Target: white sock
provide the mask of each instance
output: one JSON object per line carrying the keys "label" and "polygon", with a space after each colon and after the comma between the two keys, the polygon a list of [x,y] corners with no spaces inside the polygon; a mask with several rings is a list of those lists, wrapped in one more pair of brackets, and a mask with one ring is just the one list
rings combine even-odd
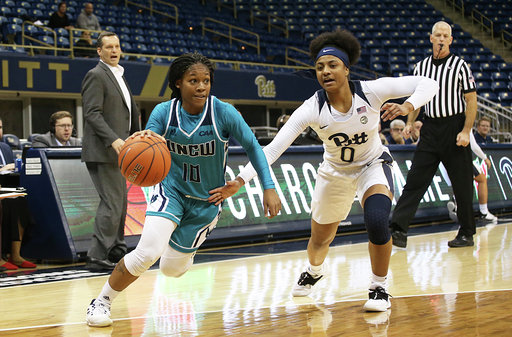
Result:
{"label": "white sock", "polygon": [[117,296],[120,292],[113,289],[111,287],[108,281],[108,279],[101,292],[97,298],[97,300],[109,305],[109,307],[112,303],[112,302]]}
{"label": "white sock", "polygon": [[323,273],[323,264],[322,264],[318,266],[314,266],[310,264],[310,267],[309,265],[308,270],[312,276],[316,276],[324,274]]}
{"label": "white sock", "polygon": [[382,277],[380,276],[378,276],[372,273],[371,281],[370,285],[370,289],[374,290],[375,289],[380,286],[381,287],[385,290],[387,289],[387,275]]}
{"label": "white sock", "polygon": [[486,214],[489,212],[488,209],[487,204],[479,204],[480,213],[485,215]]}

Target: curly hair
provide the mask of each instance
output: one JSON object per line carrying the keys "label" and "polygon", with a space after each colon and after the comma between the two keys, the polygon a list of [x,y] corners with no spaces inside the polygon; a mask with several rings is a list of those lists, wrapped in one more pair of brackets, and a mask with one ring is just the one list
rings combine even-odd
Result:
{"label": "curly hair", "polygon": [[309,51],[310,49],[310,56],[313,61],[315,61],[317,56],[321,49],[327,46],[332,46],[343,51],[348,55],[349,59],[350,65],[356,64],[360,56],[361,52],[361,47],[359,42],[357,39],[350,31],[337,29],[337,30],[330,32],[325,32],[319,35],[310,42]]}
{"label": "curly hair", "polygon": [[172,62],[169,69],[168,79],[169,83],[169,87],[172,91],[171,98],[181,99],[181,94],[180,90],[176,86],[176,82],[181,79],[187,70],[192,66],[199,63],[205,65],[209,69],[210,75],[210,82],[213,86],[214,70],[214,64],[206,57],[201,54],[195,52],[181,55]]}

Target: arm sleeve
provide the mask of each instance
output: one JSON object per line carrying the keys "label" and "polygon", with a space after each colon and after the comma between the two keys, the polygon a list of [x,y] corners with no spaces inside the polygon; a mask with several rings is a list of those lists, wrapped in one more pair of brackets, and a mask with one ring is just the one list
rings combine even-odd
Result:
{"label": "arm sleeve", "polygon": [[[267,160],[270,165],[274,163],[302,132],[304,130],[309,126],[314,123],[313,118],[314,104],[315,96],[305,102],[295,111],[277,134],[272,142],[266,146],[263,150]],[[239,177],[243,179],[246,183],[252,179],[256,174],[256,173],[251,163],[248,163],[240,173]]]}
{"label": "arm sleeve", "polygon": [[475,138],[473,132],[470,132],[470,145],[471,149],[479,158],[483,160],[487,159],[487,157],[483,151],[477,143]]}
{"label": "arm sleeve", "polygon": [[94,131],[97,136],[101,139],[105,147],[109,147],[119,137],[106,122],[103,116],[104,94],[104,90],[105,90],[103,82],[95,73],[91,71],[86,74],[82,84],[82,98],[84,110],[84,118]]}
{"label": "arm sleeve", "polygon": [[390,99],[410,96],[406,101],[412,104],[415,110],[429,102],[437,93],[439,89],[438,83],[436,81],[423,76],[404,76],[402,77],[386,77],[371,81],[364,82],[372,93],[380,100],[381,104]]}
{"label": "arm sleeve", "polygon": [[252,131],[240,114],[234,107],[227,103],[219,102],[223,105],[224,111],[223,115],[224,117],[224,123],[228,126],[229,132],[241,145],[245,150],[261,181],[264,189],[276,188],[270,174],[269,166],[261,147]]}

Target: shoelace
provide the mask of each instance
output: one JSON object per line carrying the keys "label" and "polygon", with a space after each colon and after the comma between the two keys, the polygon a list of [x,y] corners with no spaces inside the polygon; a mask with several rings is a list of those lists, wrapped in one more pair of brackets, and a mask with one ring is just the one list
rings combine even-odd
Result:
{"label": "shoelace", "polygon": [[302,286],[309,285],[314,285],[317,281],[321,279],[323,275],[319,276],[318,278],[314,278],[312,275],[307,272],[303,272],[300,276],[298,283],[298,284]]}
{"label": "shoelace", "polygon": [[[370,298],[376,300],[382,299],[387,301],[388,299],[388,297],[392,297],[390,294],[386,293],[384,289],[382,287],[378,287],[374,290],[370,289]],[[371,298],[371,295],[373,295],[373,298]]]}

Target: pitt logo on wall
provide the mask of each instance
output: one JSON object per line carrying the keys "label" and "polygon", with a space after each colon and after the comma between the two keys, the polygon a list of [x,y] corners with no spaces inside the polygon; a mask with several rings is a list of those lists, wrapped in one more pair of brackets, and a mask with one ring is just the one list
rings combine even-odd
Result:
{"label": "pitt logo on wall", "polygon": [[257,86],[258,92],[258,97],[271,98],[275,98],[276,96],[276,91],[275,84],[273,80],[267,80],[265,76],[263,75],[258,75],[255,79],[255,81],[254,81]]}

